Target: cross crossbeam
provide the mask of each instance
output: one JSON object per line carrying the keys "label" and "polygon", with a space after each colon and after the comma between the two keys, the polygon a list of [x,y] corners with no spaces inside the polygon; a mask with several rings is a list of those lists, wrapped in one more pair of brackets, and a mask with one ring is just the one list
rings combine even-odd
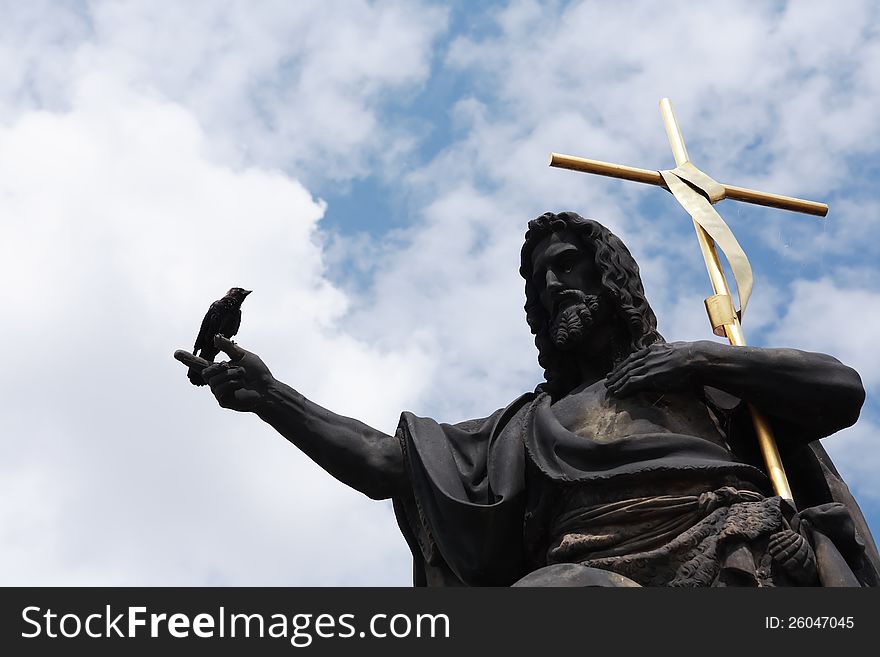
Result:
{"label": "cross crossbeam", "polygon": [[[659,171],[644,169],[556,153],[550,153],[550,166],[659,186],[668,189]],[[722,183],[725,190],[725,198],[753,204],[823,217],[827,216],[828,206],[823,203],[754,190]]]}

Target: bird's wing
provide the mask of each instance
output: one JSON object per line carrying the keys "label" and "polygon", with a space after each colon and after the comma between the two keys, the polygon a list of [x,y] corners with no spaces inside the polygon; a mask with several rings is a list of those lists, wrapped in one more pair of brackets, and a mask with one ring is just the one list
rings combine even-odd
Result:
{"label": "bird's wing", "polygon": [[234,309],[230,309],[222,319],[220,333],[227,338],[231,338],[236,335],[240,327],[242,315],[240,307]]}
{"label": "bird's wing", "polygon": [[194,346],[193,353],[197,355],[199,350],[204,349],[213,345],[213,338],[219,329],[222,316],[222,309],[217,302],[212,303],[202,321]]}

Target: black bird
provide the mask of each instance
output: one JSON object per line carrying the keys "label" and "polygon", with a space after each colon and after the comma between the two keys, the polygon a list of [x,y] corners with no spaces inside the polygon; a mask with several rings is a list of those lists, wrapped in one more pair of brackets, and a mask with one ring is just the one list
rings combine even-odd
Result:
{"label": "black bird", "polygon": [[[193,348],[193,354],[211,362],[219,352],[214,344],[214,337],[218,334],[230,339],[237,333],[241,323],[241,305],[245,298],[251,291],[236,287],[232,287],[224,297],[211,304],[203,320]],[[190,367],[187,378],[195,385],[200,386],[206,383],[203,379],[199,370]]]}

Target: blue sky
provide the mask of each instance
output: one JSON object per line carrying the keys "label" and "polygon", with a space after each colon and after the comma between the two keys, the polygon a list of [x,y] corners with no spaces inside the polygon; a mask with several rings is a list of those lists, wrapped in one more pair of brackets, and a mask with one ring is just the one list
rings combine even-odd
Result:
{"label": "blue sky", "polygon": [[391,432],[402,409],[452,422],[487,414],[539,383],[540,373],[524,318],[517,256],[527,220],[547,210],[572,210],[604,222],[622,237],[638,259],[663,333],[670,341],[710,337],[701,301],[710,291],[688,217],[663,190],[547,168],[550,150],[661,170],[674,166],[656,103],[672,98],[692,161],[722,182],[826,201],[832,208],[826,221],[726,201],[718,206],[752,260],[757,284],[744,326],[750,344],[795,347],[833,354],[861,372],[869,397],[858,425],[824,441],[875,528],[880,526],[879,430],[880,204],[876,187],[880,154],[880,36],[875,2],[633,2],[624,9],[602,2],[352,2],[8,3],[0,30],[0,188],[3,342],[13,346],[0,387],[5,438],[0,443],[0,581],[6,584],[408,585],[411,562],[388,503],[374,503],[337,483],[255,418],[220,410],[207,392],[190,387],[170,352],[190,345],[206,305],[233,284],[256,290],[245,304],[240,343],[263,356],[275,374],[317,402]]}

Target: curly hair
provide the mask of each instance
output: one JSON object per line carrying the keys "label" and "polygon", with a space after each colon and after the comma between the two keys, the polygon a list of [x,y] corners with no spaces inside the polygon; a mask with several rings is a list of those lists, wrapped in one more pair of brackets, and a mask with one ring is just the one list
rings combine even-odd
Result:
{"label": "curly hair", "polygon": [[646,298],[636,262],[622,241],[601,224],[572,212],[552,213],[548,212],[529,222],[521,255],[520,273],[525,280],[526,318],[538,349],[538,362],[544,369],[545,382],[536,389],[548,393],[556,399],[564,395],[579,384],[579,373],[572,359],[555,346],[549,331],[550,317],[540,302],[539,293],[532,280],[532,255],[537,245],[552,233],[570,229],[593,256],[600,275],[604,293],[614,304],[613,316],[618,325],[615,335],[617,340],[613,347],[615,361],[620,360],[634,351],[664,340],[657,330],[657,319]]}

